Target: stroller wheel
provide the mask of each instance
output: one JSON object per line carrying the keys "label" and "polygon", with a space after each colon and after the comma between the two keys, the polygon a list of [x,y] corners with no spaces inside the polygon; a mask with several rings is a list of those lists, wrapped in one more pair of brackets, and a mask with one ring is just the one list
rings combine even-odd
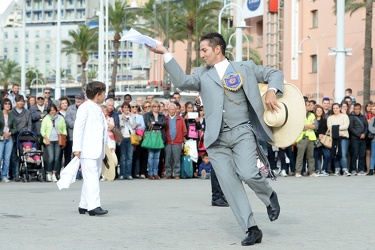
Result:
{"label": "stroller wheel", "polygon": [[44,174],[39,174],[37,178],[38,181],[40,182],[44,182],[43,175]]}

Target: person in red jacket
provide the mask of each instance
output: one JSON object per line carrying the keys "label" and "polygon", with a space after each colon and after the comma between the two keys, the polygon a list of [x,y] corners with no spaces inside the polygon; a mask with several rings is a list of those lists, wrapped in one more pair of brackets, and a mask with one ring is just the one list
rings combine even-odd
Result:
{"label": "person in red jacket", "polygon": [[170,103],[168,109],[169,113],[166,117],[167,124],[166,127],[166,137],[167,139],[165,149],[165,172],[164,179],[170,179],[172,176],[175,179],[180,179],[179,174],[180,176],[180,159],[182,147],[187,130],[184,120],[177,112],[177,107],[175,103]]}

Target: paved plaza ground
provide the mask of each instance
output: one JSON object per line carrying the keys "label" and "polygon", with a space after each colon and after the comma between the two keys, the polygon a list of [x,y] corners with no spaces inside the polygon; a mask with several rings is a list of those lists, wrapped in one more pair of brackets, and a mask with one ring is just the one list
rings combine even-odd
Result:
{"label": "paved plaza ground", "polygon": [[239,244],[245,235],[241,230],[229,208],[211,207],[210,181],[197,179],[181,180],[144,180],[104,182],[101,186],[102,207],[109,210],[109,214],[101,217],[97,216],[79,215],[77,210],[82,182],[78,181],[72,185],[70,189],[59,191],[55,183],[0,183],[1,200],[0,205],[0,232],[1,242],[0,249],[182,249],[281,249],[374,249],[375,237],[375,202],[374,197],[375,177],[370,176],[330,177],[311,178],[279,177],[277,181],[270,183],[278,194],[281,207],[281,214],[278,220],[274,222],[269,221],[264,204],[256,197],[250,188],[246,188],[258,225],[263,232],[263,242],[254,246],[244,247]]}

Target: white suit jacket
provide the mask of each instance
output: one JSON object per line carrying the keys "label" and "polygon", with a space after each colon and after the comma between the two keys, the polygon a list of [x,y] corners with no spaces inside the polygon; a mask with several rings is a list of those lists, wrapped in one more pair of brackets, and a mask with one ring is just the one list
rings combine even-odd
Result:
{"label": "white suit jacket", "polygon": [[81,158],[92,159],[104,158],[104,145],[108,142],[109,138],[107,131],[107,124],[103,113],[99,105],[90,100],[88,100],[79,106],[77,113],[76,118],[74,125],[73,134],[73,152],[77,151],[81,151]]}

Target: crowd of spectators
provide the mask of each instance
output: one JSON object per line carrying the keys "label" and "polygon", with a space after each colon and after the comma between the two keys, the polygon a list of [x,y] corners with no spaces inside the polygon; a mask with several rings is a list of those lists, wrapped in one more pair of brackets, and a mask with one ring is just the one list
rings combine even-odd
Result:
{"label": "crowd of spectators", "polygon": [[[205,123],[204,108],[198,95],[194,102],[181,102],[181,95],[176,91],[170,99],[158,101],[151,94],[144,99],[138,96],[135,101],[130,94],[124,95],[124,103],[118,103],[113,92],[111,90],[102,106],[103,113],[107,121],[111,147],[116,147],[116,154],[119,161],[116,171],[116,179],[121,180],[146,179],[152,180],[167,179],[180,179],[180,158],[184,151],[184,141],[193,140],[199,156],[197,162],[193,162],[193,177],[209,178],[211,165],[203,143]],[[324,97],[321,103],[305,98],[306,116],[304,128],[294,144],[284,148],[278,148],[269,144],[266,149],[272,170],[276,174],[284,177],[291,176],[300,177],[304,176],[317,177],[330,176],[373,175],[375,160],[375,104],[371,102],[362,107],[351,94],[351,90],[347,89],[346,96],[342,102],[335,104],[331,98]],[[1,95],[0,130],[0,161],[2,160],[1,182],[20,181],[19,171],[20,159],[16,152],[15,141],[19,132],[29,130],[38,135],[44,148],[45,180],[49,182],[56,182],[59,178],[59,172],[72,160],[72,147],[74,124],[78,108],[86,100],[84,90],[75,96],[74,104],[70,104],[70,99],[64,96],[57,100],[52,100],[50,89],[46,88],[43,93],[38,93],[34,96],[29,96],[26,102],[24,97],[18,93],[19,86],[14,84],[10,92]],[[143,137],[146,130],[157,130],[161,132],[166,147],[162,149],[147,149],[139,145],[132,145],[130,137],[134,134]],[[333,139],[332,148],[327,148],[320,142],[327,131]],[[66,147],[62,148],[57,143],[57,136],[60,132],[67,135]],[[122,139],[116,143],[114,129],[121,131]],[[77,179],[83,178],[78,171]],[[101,181],[106,181],[105,176],[101,176]]]}
{"label": "crowd of spectators", "polygon": [[[353,95],[351,89],[347,89],[345,93],[345,98],[339,103],[334,103],[333,99],[328,97],[323,97],[321,105],[314,100],[309,100],[305,96],[306,114],[306,118],[303,130],[296,142],[292,145],[286,148],[268,147],[268,155],[272,168],[275,173],[285,177],[290,176],[302,177],[303,176],[317,177],[334,176],[373,175],[375,162],[375,141],[374,137],[375,131],[375,104],[371,101],[364,106],[357,102]],[[320,141],[328,134],[332,139],[332,147],[325,147]],[[280,162],[280,169],[276,167],[278,162]]]}

